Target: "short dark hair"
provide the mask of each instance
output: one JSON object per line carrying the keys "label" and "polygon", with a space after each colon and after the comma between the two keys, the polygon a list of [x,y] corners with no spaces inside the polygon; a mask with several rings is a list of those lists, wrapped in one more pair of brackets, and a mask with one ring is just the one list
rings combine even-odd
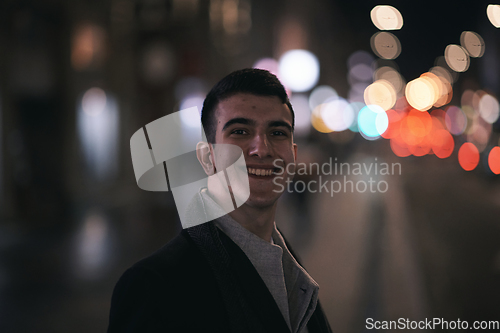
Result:
{"label": "short dark hair", "polygon": [[214,115],[216,109],[219,102],[238,93],[248,93],[261,96],[276,96],[280,99],[282,103],[287,105],[291,112],[292,116],[292,130],[293,132],[295,120],[294,112],[285,89],[277,77],[273,74],[266,70],[251,68],[247,68],[232,72],[217,83],[210,91],[205,98],[201,114],[201,120],[208,143],[215,143],[216,131],[216,123]]}

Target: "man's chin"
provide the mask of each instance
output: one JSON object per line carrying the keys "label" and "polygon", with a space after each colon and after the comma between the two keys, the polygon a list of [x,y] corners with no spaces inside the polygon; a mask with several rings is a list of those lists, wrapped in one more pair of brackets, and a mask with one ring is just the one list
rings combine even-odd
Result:
{"label": "man's chin", "polygon": [[253,195],[251,194],[245,204],[251,207],[262,209],[273,207],[276,203],[279,197],[268,197]]}

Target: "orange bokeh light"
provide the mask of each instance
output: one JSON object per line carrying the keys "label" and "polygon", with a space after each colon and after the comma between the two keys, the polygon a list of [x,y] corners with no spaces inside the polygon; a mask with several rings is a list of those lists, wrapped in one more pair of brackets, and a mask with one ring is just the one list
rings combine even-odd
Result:
{"label": "orange bokeh light", "polygon": [[[433,126],[441,126],[440,128],[446,129],[446,121],[445,123],[446,116],[446,112],[440,109],[436,109],[431,112],[431,115],[433,119]],[[439,121],[437,122],[435,122],[434,119],[437,120]]]}
{"label": "orange bokeh light", "polygon": [[401,157],[406,157],[411,155],[411,153],[408,148],[408,147],[403,141],[398,138],[400,137],[395,137],[390,139],[390,143],[391,149],[396,156]]}
{"label": "orange bokeh light", "polygon": [[431,141],[432,150],[437,157],[443,159],[449,157],[452,153],[454,149],[455,144],[452,136],[447,130],[443,129],[438,129],[433,133]]}
{"label": "orange bokeh light", "polygon": [[479,162],[480,157],[479,152],[476,146],[473,143],[467,142],[460,147],[458,154],[458,158],[460,166],[465,170],[468,171],[475,169]]}
{"label": "orange bokeh light", "polygon": [[311,114],[311,123],[314,129],[315,128],[318,132],[325,133],[329,133],[333,131],[333,130],[328,127],[324,122],[321,116],[321,111],[322,103],[315,108]]}
{"label": "orange bokeh light", "polygon": [[390,139],[396,136],[400,136],[400,123],[402,119],[402,116],[396,111],[392,109],[391,109],[386,112],[386,113],[388,117],[389,123],[387,130],[383,133],[382,132],[381,136],[386,139]]}
{"label": "orange bokeh light", "polygon": [[496,147],[492,148],[489,154],[488,159],[488,164],[491,170],[494,174],[500,174],[500,147],[498,146],[494,146]]}
{"label": "orange bokeh light", "polygon": [[410,145],[408,148],[412,155],[419,157],[423,156],[427,154],[431,153],[431,143],[428,136],[424,136],[421,141],[413,145]]}
{"label": "orange bokeh light", "polygon": [[424,137],[429,134],[432,128],[432,119],[428,112],[422,112],[412,109],[405,118],[401,121],[401,125],[400,130],[403,141],[410,146],[418,144],[423,141]]}

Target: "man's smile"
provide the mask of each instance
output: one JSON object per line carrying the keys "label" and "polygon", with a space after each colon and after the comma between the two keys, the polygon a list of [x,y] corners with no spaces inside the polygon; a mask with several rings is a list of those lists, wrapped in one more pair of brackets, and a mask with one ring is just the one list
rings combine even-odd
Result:
{"label": "man's smile", "polygon": [[265,167],[257,168],[247,167],[248,174],[251,175],[258,176],[262,177],[271,176],[277,173],[278,169],[279,168],[269,167]]}

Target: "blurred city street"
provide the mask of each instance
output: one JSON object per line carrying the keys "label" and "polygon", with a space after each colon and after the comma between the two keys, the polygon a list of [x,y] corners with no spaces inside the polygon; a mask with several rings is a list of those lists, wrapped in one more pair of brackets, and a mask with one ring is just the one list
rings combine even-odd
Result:
{"label": "blurred city street", "polygon": [[[184,109],[201,106],[212,85],[234,70],[253,67],[270,70],[284,83],[295,113],[294,141],[298,144],[298,164],[313,165],[333,164],[334,173],[315,168],[298,174],[279,202],[276,223],[310,274],[320,284],[320,300],[334,332],[351,333],[368,331],[365,320],[432,319],[473,322],[500,321],[500,6],[484,1],[390,1],[386,4],[335,0],[293,1],[233,0],[78,0],[67,2],[59,0],[4,0],[0,5],[0,332],[106,332],[113,287],[126,269],[163,246],[183,229],[172,191],[148,191],[141,189],[131,157],[131,135],[158,119]],[[199,119],[180,119],[178,142],[188,142],[201,133]],[[167,172],[166,182],[176,176]]]}

